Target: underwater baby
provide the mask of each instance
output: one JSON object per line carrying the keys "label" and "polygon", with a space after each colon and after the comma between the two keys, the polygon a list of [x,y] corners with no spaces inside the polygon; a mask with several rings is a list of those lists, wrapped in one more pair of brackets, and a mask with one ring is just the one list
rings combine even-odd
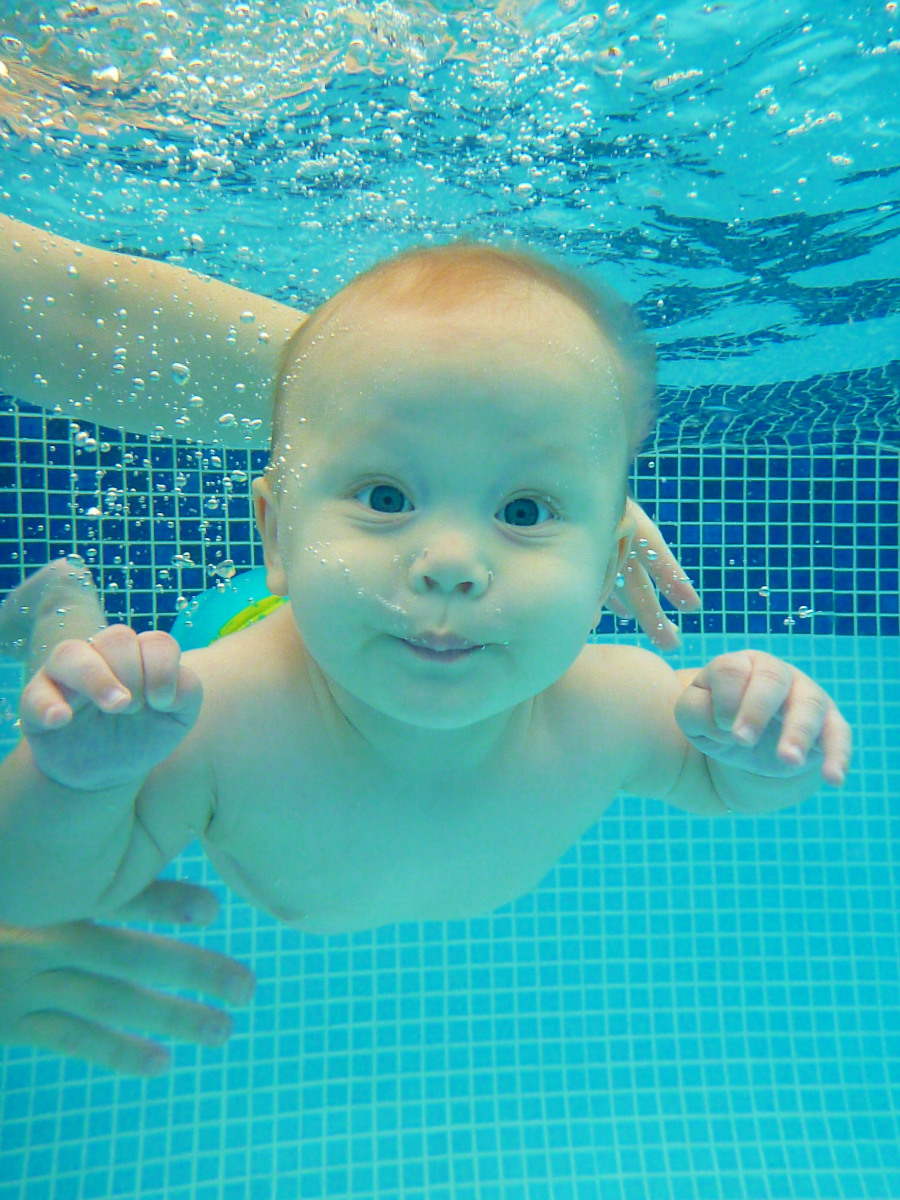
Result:
{"label": "underwater baby", "polygon": [[682,672],[636,646],[585,643],[628,558],[633,529],[626,496],[629,467],[655,416],[652,348],[625,305],[528,255],[461,242],[407,252],[357,277],[304,323],[283,350],[269,468],[252,486],[270,591],[287,601],[263,620],[201,649],[184,652],[169,634],[105,625],[86,569],[63,565],[72,621],[27,682],[19,709],[24,740],[0,766],[0,920],[33,926],[111,913],[141,892],[197,836],[223,879],[241,895],[299,929],[327,935],[407,920],[464,918],[481,914],[530,890],[621,792],[656,798],[704,816],[774,811],[843,781],[850,759],[851,731],[834,703],[812,679],[772,655],[742,649]]}

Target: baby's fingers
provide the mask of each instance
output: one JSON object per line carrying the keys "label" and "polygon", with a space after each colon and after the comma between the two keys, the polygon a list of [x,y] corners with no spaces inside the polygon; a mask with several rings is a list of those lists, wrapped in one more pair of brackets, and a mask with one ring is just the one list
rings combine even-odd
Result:
{"label": "baby's fingers", "polygon": [[852,752],[852,731],[850,726],[841,715],[835,704],[831,702],[823,724],[821,743],[826,757],[822,772],[825,779],[834,786],[839,787],[844,783]]}
{"label": "baby's fingers", "polygon": [[181,649],[176,639],[161,630],[140,634],[138,639],[140,650],[144,699],[149,706],[159,711],[170,711],[179,704],[178,691]]}
{"label": "baby's fingers", "polygon": [[813,748],[819,748],[824,756],[823,774],[827,781],[839,786],[843,783],[849,761],[852,737],[850,727],[840,714],[834,702],[809,678],[801,675],[795,684],[785,708],[784,723],[776,752],[783,761],[796,765],[802,764]]}
{"label": "baby's fingers", "polygon": [[802,764],[811,748],[818,738],[831,702],[828,696],[808,677],[798,672],[795,676],[789,695],[783,707],[783,723],[777,749],[778,756],[784,761],[794,765]]}
{"label": "baby's fingers", "polygon": [[35,733],[67,724],[77,710],[89,702],[106,712],[121,711],[132,697],[104,658],[87,641],[69,640],[60,643],[54,650],[44,667],[30,680],[23,691],[20,703],[20,717],[23,733]]}
{"label": "baby's fingers", "polygon": [[715,660],[708,669],[711,674],[715,672],[714,703],[717,724],[723,729],[729,729],[736,739],[746,745],[754,745],[772,720],[781,710],[791,692],[795,672],[788,664],[768,654],[741,652]]}

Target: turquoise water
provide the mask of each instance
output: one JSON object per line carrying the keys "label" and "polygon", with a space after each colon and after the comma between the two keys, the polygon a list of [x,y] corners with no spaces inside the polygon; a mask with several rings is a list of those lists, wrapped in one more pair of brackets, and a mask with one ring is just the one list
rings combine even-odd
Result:
{"label": "turquoise water", "polygon": [[[672,541],[705,600],[673,665],[689,665],[741,644],[787,656],[834,694],[854,728],[857,752],[846,786],[772,818],[710,823],[623,796],[532,893],[476,921],[403,925],[329,939],[294,933],[227,893],[194,846],[166,873],[207,883],[223,901],[220,922],[190,939],[240,958],[258,974],[258,993],[223,1050],[175,1046],[172,1073],[144,1083],[19,1047],[0,1055],[0,1200],[329,1198],[859,1200],[900,1197],[900,1003],[898,503],[900,419],[897,156],[893,125],[900,31],[890,5],[809,12],[797,5],[519,6],[227,4],[212,12],[192,2],[23,9],[0,3],[0,211],[98,245],[165,258],[308,310],[377,258],[422,240],[516,237],[581,271],[601,274],[637,304],[660,346],[662,421],[635,467],[635,491]],[[224,565],[258,562],[245,485],[261,456],[94,429],[88,405],[71,423],[12,398],[0,401],[0,595],[55,554],[77,550],[94,566],[109,612],[142,628],[169,628],[181,601],[205,589]],[[15,741],[16,667],[0,661],[0,736]],[[601,637],[633,637],[606,617]]]}

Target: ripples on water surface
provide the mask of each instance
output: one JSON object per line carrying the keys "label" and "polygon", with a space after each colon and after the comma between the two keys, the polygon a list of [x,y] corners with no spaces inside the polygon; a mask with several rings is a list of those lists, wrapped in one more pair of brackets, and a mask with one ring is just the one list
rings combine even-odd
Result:
{"label": "ripples on water surface", "polygon": [[589,7],[581,0],[474,8],[422,3],[304,4],[291,0],[201,6],[188,0],[26,5],[0,0],[0,202],[5,211],[86,241],[171,259],[309,309],[373,261],[412,243],[461,235],[516,238],[586,271],[595,266],[639,306],[661,345],[664,383],[758,382],[885,365],[899,345],[900,161],[896,100],[900,87],[900,14],[896,3],[803,6],[770,2]]}

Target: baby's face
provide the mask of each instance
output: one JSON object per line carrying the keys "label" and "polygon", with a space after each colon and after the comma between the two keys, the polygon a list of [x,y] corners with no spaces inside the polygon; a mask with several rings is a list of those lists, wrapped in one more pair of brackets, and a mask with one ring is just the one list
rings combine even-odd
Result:
{"label": "baby's face", "polygon": [[386,716],[429,729],[459,728],[508,710],[561,679],[583,647],[628,548],[631,530],[620,508],[626,456],[625,428],[601,338],[580,311],[562,302],[504,322],[484,311],[441,321],[395,310],[363,319],[313,348],[287,428],[284,485],[276,498],[266,480],[254,481],[258,521],[265,541],[270,589],[291,596],[293,614],[304,644],[330,683]]}

